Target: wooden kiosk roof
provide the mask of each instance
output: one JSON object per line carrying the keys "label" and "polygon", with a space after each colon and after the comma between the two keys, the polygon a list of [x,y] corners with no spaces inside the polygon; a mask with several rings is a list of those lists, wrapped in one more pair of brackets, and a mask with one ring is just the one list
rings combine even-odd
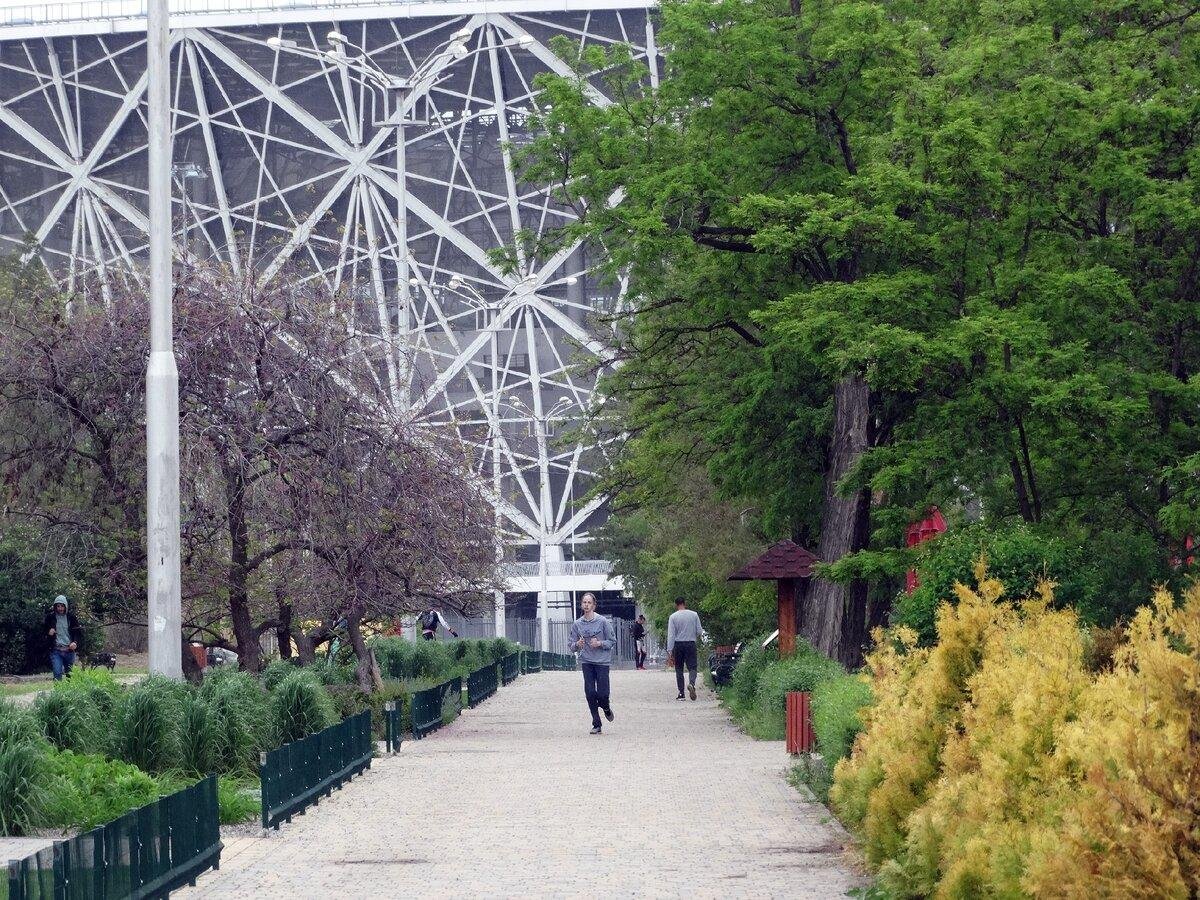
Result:
{"label": "wooden kiosk roof", "polygon": [[728,580],[774,580],[804,578],[810,577],[813,573],[813,565],[818,561],[812,553],[789,539],[777,542],[758,557],[728,577]]}

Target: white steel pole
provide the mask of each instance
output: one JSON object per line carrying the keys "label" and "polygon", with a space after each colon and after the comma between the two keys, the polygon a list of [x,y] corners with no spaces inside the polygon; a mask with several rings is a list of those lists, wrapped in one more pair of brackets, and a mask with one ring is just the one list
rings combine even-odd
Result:
{"label": "white steel pole", "polygon": [[150,672],[176,679],[182,679],[179,490],[179,443],[178,374],[173,350],[171,228],[171,130],[169,92],[169,0],[149,0],[147,25],[148,122],[150,261],[150,353],[146,381],[147,483],[148,646]]}
{"label": "white steel pole", "polygon": [[398,345],[393,351],[399,356],[400,384],[400,400],[405,416],[410,412],[412,375],[410,363],[412,318],[409,263],[407,245],[406,147],[405,117],[407,91],[397,92],[396,158],[397,178],[397,261]]}

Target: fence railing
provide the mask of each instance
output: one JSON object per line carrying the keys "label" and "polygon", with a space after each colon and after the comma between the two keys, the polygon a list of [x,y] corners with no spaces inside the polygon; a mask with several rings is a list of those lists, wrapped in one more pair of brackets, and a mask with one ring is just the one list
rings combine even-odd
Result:
{"label": "fence railing", "polygon": [[470,673],[467,680],[468,707],[473,708],[483,701],[495,694],[499,685],[498,664],[490,664]]}
{"label": "fence railing", "polygon": [[371,715],[368,709],[314,734],[262,755],[259,771],[262,793],[262,823],[264,828],[274,827],[300,813],[322,795],[326,796],[356,775],[369,768],[375,747],[371,731]]}
{"label": "fence railing", "polygon": [[539,672],[542,670],[541,661],[541,651],[533,650],[522,650],[520,654],[521,658],[521,673],[525,674]]}
{"label": "fence railing", "polygon": [[576,658],[574,654],[566,654],[541,651],[541,664],[543,670],[554,671],[570,671],[575,669],[576,665]]}
{"label": "fence railing", "polygon": [[518,677],[520,673],[520,652],[518,651],[504,657],[501,661],[501,681],[503,685],[508,685]]}
{"label": "fence railing", "polygon": [[462,677],[455,677],[443,683],[422,691],[415,692],[412,697],[411,706],[412,730],[414,739],[420,739],[438,729],[449,720],[453,720],[461,712],[462,694]]}
{"label": "fence railing", "polygon": [[112,822],[8,864],[8,900],[58,900],[62,898],[130,898],[163,897],[186,884],[195,884],[198,875],[210,868],[219,868],[221,849],[216,776],[209,776],[196,784],[118,818]]}
{"label": "fence railing", "polygon": [[402,722],[401,705],[395,700],[384,702],[384,728],[386,752],[391,753],[399,752],[402,742]]}

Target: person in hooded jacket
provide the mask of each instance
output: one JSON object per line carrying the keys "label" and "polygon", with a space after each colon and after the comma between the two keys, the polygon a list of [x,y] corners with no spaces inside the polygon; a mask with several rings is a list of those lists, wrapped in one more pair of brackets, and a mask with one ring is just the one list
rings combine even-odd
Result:
{"label": "person in hooded jacket", "polygon": [[83,631],[78,619],[69,609],[69,603],[65,595],[60,594],[55,599],[51,610],[44,619],[44,632],[47,636],[49,655],[55,681],[60,680],[65,676],[69,677],[76,658],[77,651],[82,643]]}

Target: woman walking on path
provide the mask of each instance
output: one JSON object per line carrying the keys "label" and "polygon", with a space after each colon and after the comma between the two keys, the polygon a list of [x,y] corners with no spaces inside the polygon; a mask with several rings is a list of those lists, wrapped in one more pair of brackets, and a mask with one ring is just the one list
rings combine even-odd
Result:
{"label": "woman walking on path", "polygon": [[599,711],[603,710],[608,721],[612,723],[614,716],[610,706],[609,687],[609,673],[615,636],[611,622],[606,618],[595,613],[596,601],[594,594],[586,593],[581,600],[583,615],[572,624],[569,638],[571,651],[579,654],[584,681],[585,693],[592,719],[592,734],[602,734],[602,729]]}

